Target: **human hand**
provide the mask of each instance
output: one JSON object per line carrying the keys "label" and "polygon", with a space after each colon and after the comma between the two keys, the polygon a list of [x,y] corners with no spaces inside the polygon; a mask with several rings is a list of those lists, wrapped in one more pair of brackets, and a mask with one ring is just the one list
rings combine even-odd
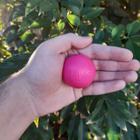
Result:
{"label": "human hand", "polygon": [[[92,44],[92,39],[88,37],[83,37],[75,35],[71,33],[69,34],[63,35],[49,40],[42,43],[36,50],[32,55],[26,67],[19,72],[28,84],[30,88],[29,94],[28,96],[34,107],[38,116],[41,116],[57,111],[63,107],[77,100],[83,96],[92,95],[98,95],[102,94],[109,93],[123,89],[128,82],[133,82],[137,79],[137,75],[136,71],[140,68],[140,63],[136,60],[132,60],[133,55],[129,50],[121,48],[105,46],[96,44]],[[69,53],[73,53],[78,52],[82,54],[86,55],[94,61],[97,70],[97,74],[94,83],[86,89],[76,89],[65,84],[62,80],[62,71],[65,58]]]}

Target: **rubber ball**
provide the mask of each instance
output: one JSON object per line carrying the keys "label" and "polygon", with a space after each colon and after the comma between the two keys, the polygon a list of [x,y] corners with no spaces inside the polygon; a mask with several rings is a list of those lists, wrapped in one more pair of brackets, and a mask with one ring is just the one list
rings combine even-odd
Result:
{"label": "rubber ball", "polygon": [[65,84],[69,85],[75,88],[85,88],[89,86],[94,80],[96,75],[96,70],[94,62],[89,58],[87,56],[80,54],[73,54],[75,55],[68,56],[65,60],[63,68],[62,78]]}

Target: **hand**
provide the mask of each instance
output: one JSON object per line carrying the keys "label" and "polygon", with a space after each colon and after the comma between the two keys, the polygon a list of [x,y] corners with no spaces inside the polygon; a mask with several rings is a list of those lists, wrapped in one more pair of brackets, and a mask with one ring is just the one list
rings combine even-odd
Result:
{"label": "hand", "polygon": [[[137,75],[136,71],[140,68],[140,63],[136,60],[132,60],[133,55],[129,50],[122,48],[112,47],[95,44],[90,44],[92,43],[92,39],[88,37],[83,37],[75,35],[71,33],[69,34],[63,35],[52,39],[42,43],[36,50],[32,55],[28,63],[25,67],[20,73],[21,73],[28,84],[30,88],[29,97],[37,113],[37,116],[41,116],[57,111],[63,107],[77,100],[83,96],[92,95],[97,95],[102,94],[109,93],[123,89],[128,82],[133,82],[137,79]],[[86,55],[92,59],[96,65],[97,73],[96,79],[92,85],[85,89],[75,89],[63,83],[62,78],[62,74],[63,64],[67,53],[71,53],[75,50],[82,54]]]}

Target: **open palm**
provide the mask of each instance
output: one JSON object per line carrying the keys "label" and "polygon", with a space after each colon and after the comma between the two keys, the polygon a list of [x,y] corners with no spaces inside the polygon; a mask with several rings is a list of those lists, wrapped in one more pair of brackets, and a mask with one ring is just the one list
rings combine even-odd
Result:
{"label": "open palm", "polygon": [[[25,68],[22,71],[26,78],[29,83],[31,91],[31,99],[39,116],[54,112],[71,103],[77,100],[83,96],[92,95],[98,95],[102,94],[109,93],[123,89],[125,87],[126,83],[133,82],[137,79],[137,75],[136,71],[140,68],[140,63],[136,60],[132,60],[133,56],[129,50],[121,48],[105,46],[97,44],[91,44],[92,39],[88,37],[81,37],[70,33],[70,34],[63,35],[52,39],[42,43],[35,52],[34,52]],[[94,61],[96,67],[97,73],[95,80],[92,85],[85,89],[76,89],[65,84],[62,80],[62,71],[65,58],[68,53],[73,53],[77,52],[83,54],[87,56]]]}

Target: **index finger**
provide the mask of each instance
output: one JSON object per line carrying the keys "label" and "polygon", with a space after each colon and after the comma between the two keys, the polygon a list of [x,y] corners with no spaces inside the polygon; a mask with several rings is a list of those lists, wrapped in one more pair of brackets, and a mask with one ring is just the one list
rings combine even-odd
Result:
{"label": "index finger", "polygon": [[103,60],[107,60],[122,61],[128,61],[132,60],[133,56],[132,52],[130,50],[123,48],[116,47],[112,46],[106,46],[98,44],[93,44],[88,47],[80,50],[79,51],[79,52],[91,58],[92,59]]}
{"label": "index finger", "polygon": [[50,48],[54,51],[59,53],[63,53],[73,48],[74,48],[78,50],[84,48],[88,46],[92,43],[92,38],[90,37],[79,36],[73,33],[66,33],[68,34],[61,35],[51,39],[44,42],[43,41],[43,46],[45,46],[45,49],[47,45],[49,49]]}

